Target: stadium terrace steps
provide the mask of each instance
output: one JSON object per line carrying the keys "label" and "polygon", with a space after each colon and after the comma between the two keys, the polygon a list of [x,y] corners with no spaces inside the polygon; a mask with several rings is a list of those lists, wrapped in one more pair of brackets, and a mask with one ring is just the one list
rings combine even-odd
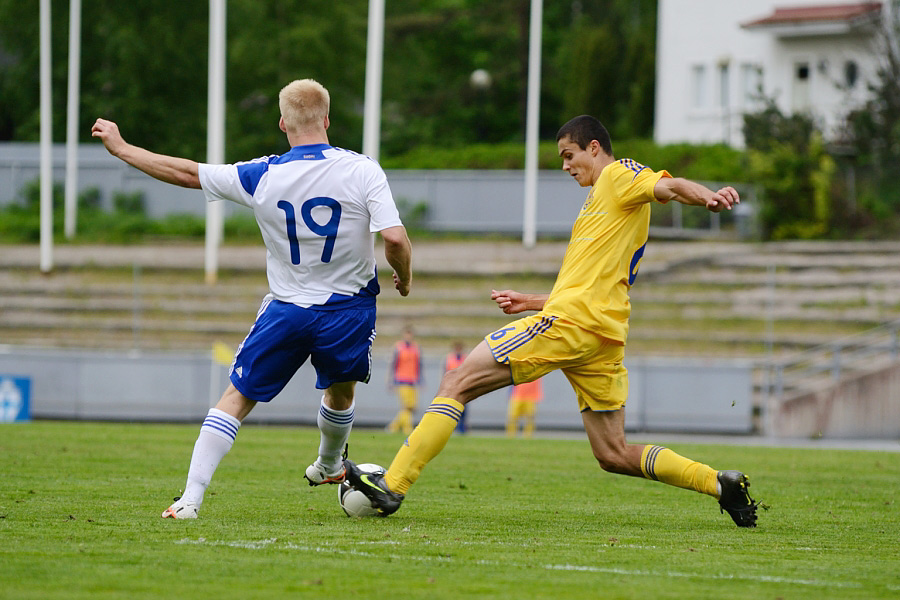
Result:
{"label": "stadium terrace steps", "polygon": [[[810,347],[900,318],[900,243],[803,242],[759,244],[650,241],[631,295],[634,307],[629,343],[631,353],[651,355],[760,356],[771,341],[779,353]],[[220,273],[217,285],[203,284],[203,247],[186,245],[105,247],[61,245],[54,249],[55,272],[45,276],[38,272],[39,252],[37,246],[0,247],[0,344],[110,348],[207,349],[214,340],[235,346],[242,340],[267,289],[264,270],[265,250],[258,247],[224,247],[219,256]],[[490,299],[491,288],[549,292],[565,251],[565,243],[545,241],[528,251],[515,241],[467,241],[414,241],[414,287],[409,298],[400,298],[392,289],[389,270],[378,249],[382,287],[376,352],[387,352],[407,324],[412,324],[427,351],[444,352],[456,338],[472,346],[486,333],[510,321]]]}

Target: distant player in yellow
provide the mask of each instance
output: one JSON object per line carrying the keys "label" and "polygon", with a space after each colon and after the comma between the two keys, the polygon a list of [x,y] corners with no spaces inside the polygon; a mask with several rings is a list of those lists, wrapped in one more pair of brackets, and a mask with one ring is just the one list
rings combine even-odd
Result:
{"label": "distant player in yellow", "polygon": [[543,394],[541,378],[529,382],[521,383],[512,387],[509,401],[506,428],[507,437],[515,437],[521,420],[523,423],[522,433],[524,438],[531,438],[535,430],[535,421],[537,404],[542,400]]}
{"label": "distant player in yellow", "polygon": [[425,466],[447,443],[465,404],[489,392],[513,384],[532,381],[553,370],[562,370],[574,389],[592,451],[602,469],[614,473],[643,477],[713,496],[739,527],[755,527],[757,503],[747,494],[748,478],[740,471],[718,471],[657,445],[627,444],[624,429],[624,410],[629,381],[623,361],[631,307],[628,292],[635,280],[648,238],[651,204],[673,201],[703,207],[713,212],[730,209],[740,200],[732,186],[713,192],[702,185],[648,168],[630,159],[615,160],[608,131],[597,119],[584,115],[570,120],[556,134],[563,169],[590,191],[573,227],[572,236],[551,294],[525,294],[510,290],[492,291],[492,298],[506,314],[540,311],[487,335],[459,367],[443,376],[437,396],[382,477],[361,473],[351,461],[345,461],[349,482],[365,493],[384,516],[396,511]]}

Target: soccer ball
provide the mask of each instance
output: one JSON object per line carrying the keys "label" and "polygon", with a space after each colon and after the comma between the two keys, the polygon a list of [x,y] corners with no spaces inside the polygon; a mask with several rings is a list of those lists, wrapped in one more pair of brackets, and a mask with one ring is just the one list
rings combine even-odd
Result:
{"label": "soccer ball", "polygon": [[[371,503],[369,499],[361,492],[352,487],[352,485],[346,480],[340,484],[338,489],[339,503],[341,507],[348,517],[365,517],[378,516],[379,512]],[[366,473],[381,474],[385,473],[385,469],[377,464],[367,463],[356,465],[359,470]]]}

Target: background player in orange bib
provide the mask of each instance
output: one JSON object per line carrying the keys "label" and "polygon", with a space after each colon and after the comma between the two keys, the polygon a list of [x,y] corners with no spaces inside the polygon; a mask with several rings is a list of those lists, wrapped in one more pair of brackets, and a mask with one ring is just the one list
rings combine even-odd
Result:
{"label": "background player in orange bib", "polygon": [[541,378],[530,382],[519,384],[512,387],[509,400],[506,430],[507,437],[515,437],[520,421],[524,421],[522,433],[524,438],[531,438],[535,430],[535,421],[537,404],[541,402],[543,395]]}
{"label": "background player in orange bib", "polygon": [[403,339],[395,343],[391,372],[391,386],[397,395],[400,407],[398,412],[388,426],[388,431],[393,432],[401,431],[408,435],[413,429],[414,416],[417,405],[417,389],[421,382],[422,376],[422,366],[421,353],[418,345],[414,340],[414,334],[412,329],[408,327],[404,330]]}

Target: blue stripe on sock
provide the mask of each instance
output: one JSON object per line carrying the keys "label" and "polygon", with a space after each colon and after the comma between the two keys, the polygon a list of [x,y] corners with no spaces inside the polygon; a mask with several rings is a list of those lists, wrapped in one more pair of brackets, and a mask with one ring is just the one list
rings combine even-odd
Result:
{"label": "blue stripe on sock", "polygon": [[437,409],[442,409],[452,411],[458,414],[462,414],[463,409],[447,403],[437,403],[433,402],[426,411],[436,408]]}
{"label": "blue stripe on sock", "polygon": [[208,415],[204,421],[204,424],[208,423],[214,423],[218,425],[226,428],[236,434],[240,425],[233,422],[225,418],[215,415]]}
{"label": "blue stripe on sock", "polygon": [[648,476],[654,480],[658,480],[658,479],[655,473],[655,462],[658,455],[664,448],[663,447],[654,445],[648,452],[645,461],[645,469]]}
{"label": "blue stripe on sock", "polygon": [[437,414],[441,415],[446,416],[457,422],[458,422],[461,417],[461,414],[451,412],[449,411],[433,410],[429,410],[425,412],[428,413]]}
{"label": "blue stripe on sock", "polygon": [[217,424],[212,423],[204,422],[200,430],[204,429],[218,431],[225,434],[230,440],[234,441],[236,436],[236,432],[223,427]]}
{"label": "blue stripe on sock", "polygon": [[235,439],[239,426],[240,425],[235,425],[227,420],[213,415],[208,415],[203,423],[203,427],[209,427],[226,433],[231,439]]}
{"label": "blue stripe on sock", "polygon": [[354,411],[351,410],[348,414],[341,414],[333,412],[323,405],[320,405],[320,414],[325,420],[338,425],[345,425],[353,422],[354,418]]}
{"label": "blue stripe on sock", "polygon": [[459,421],[462,415],[462,411],[448,404],[433,404],[424,412],[429,413],[439,414],[450,417],[456,421]]}

